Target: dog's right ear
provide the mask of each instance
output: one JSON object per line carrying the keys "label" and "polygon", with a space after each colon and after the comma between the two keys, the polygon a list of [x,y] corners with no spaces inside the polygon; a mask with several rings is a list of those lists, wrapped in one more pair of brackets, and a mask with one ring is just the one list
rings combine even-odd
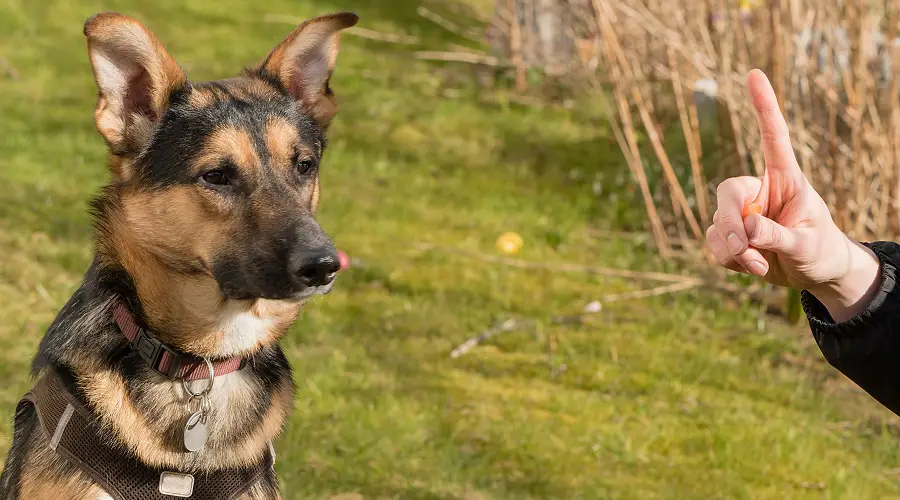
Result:
{"label": "dog's right ear", "polygon": [[[174,91],[185,88],[187,80],[183,71],[149,29],[133,18],[115,13],[100,13],[88,19],[84,27],[92,69],[100,93],[94,115],[97,129],[106,140],[111,153],[118,156],[128,156],[137,153],[149,140],[155,125],[161,119],[169,105],[170,97]],[[120,177],[127,177],[126,172],[113,172]]]}

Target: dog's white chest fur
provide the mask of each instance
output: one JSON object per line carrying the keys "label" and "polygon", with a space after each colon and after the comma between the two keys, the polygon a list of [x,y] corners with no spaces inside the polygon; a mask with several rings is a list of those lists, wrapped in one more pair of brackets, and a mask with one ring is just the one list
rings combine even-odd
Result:
{"label": "dog's white chest fur", "polygon": [[219,355],[225,357],[248,351],[257,345],[261,340],[265,338],[271,325],[271,321],[258,316],[241,304],[235,303],[229,303],[218,317],[217,330],[222,331],[222,337]]}

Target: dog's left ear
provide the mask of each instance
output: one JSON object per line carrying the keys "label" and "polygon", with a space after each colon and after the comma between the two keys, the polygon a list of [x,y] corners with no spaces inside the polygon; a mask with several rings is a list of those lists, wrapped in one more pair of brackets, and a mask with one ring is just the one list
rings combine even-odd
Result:
{"label": "dog's left ear", "polygon": [[295,98],[302,110],[308,114],[325,129],[337,111],[337,104],[328,84],[337,58],[339,31],[356,25],[359,19],[355,13],[346,12],[321,16],[309,20],[300,25],[277,46],[268,55],[258,66],[257,72],[278,80],[283,88]]}

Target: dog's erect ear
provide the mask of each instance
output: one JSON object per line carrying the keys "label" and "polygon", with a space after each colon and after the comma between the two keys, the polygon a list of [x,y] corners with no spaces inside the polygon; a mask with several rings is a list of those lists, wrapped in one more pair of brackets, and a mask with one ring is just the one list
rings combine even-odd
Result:
{"label": "dog's erect ear", "polygon": [[99,98],[94,115],[97,129],[106,140],[111,152],[116,155],[125,156],[136,153],[149,140],[154,124],[160,120],[167,109],[172,92],[185,87],[187,80],[183,71],[153,34],[138,21],[130,17],[114,13],[102,13],[89,18],[85,24],[84,29],[94,76],[99,90]]}
{"label": "dog's erect ear", "polygon": [[257,72],[276,79],[296,99],[302,110],[308,114],[326,129],[338,109],[329,85],[329,82],[337,56],[339,31],[354,26],[359,20],[358,15],[348,12],[342,12],[314,18],[301,24],[276,47],[257,68]]}

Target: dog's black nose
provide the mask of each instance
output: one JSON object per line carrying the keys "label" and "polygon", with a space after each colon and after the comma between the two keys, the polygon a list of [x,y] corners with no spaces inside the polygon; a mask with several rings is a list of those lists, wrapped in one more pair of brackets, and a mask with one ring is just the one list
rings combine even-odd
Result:
{"label": "dog's black nose", "polygon": [[332,282],[340,268],[339,256],[334,248],[324,248],[311,251],[297,252],[291,259],[293,265],[292,270],[295,276],[304,286],[311,287],[327,285]]}

